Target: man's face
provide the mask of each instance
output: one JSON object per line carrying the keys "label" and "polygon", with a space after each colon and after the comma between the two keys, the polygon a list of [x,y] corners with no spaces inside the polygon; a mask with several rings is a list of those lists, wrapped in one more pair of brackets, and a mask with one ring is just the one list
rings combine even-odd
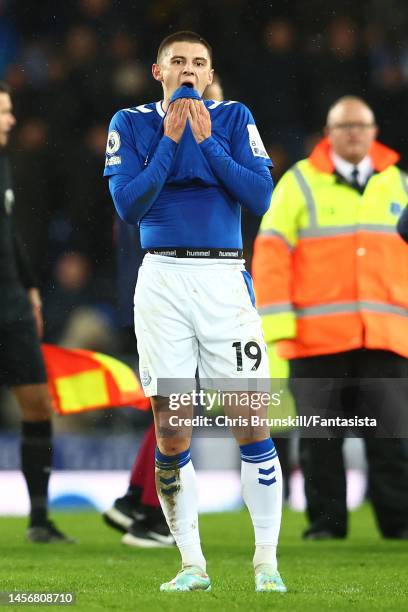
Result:
{"label": "man's face", "polygon": [[11,99],[8,93],[0,92],[0,147],[4,147],[7,145],[10,131],[15,124],[16,120],[12,112],[12,106]]}
{"label": "man's face", "polygon": [[347,161],[353,164],[358,164],[367,154],[371,144],[377,135],[377,129],[372,111],[364,104],[356,100],[350,100],[341,102],[330,111],[327,121],[326,132],[332,148],[334,152]]}
{"label": "man's face", "polygon": [[168,100],[176,89],[183,85],[190,85],[202,95],[207,85],[211,84],[213,77],[213,72],[208,52],[205,46],[200,43],[182,42],[176,42],[165,48],[159,60],[159,64],[154,64],[152,68],[153,77],[158,81],[162,82],[163,86],[165,100]]}

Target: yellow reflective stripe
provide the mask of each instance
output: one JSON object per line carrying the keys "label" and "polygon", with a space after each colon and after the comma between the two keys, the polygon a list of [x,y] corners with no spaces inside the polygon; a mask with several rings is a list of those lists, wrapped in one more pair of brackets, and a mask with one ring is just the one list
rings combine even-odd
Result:
{"label": "yellow reflective stripe", "polygon": [[77,411],[95,406],[109,405],[109,396],[104,373],[99,370],[91,370],[68,376],[55,378],[55,383],[60,402],[61,409],[64,413]]}
{"label": "yellow reflective stripe", "polygon": [[400,306],[396,306],[391,304],[382,303],[367,301],[362,301],[358,303],[361,310],[366,310],[374,312],[383,313],[393,314],[401,316],[408,317],[408,309]]}
{"label": "yellow reflective stripe", "polygon": [[284,235],[280,232],[276,230],[272,229],[261,229],[258,234],[258,236],[271,236],[276,237],[282,240],[288,248],[292,251],[293,247]]}
{"label": "yellow reflective stripe", "polygon": [[309,215],[309,225],[313,227],[317,225],[316,202],[310,187],[299,168],[296,164],[291,170],[305,199],[306,205]]}
{"label": "yellow reflective stripe", "polygon": [[276,303],[272,305],[267,305],[257,308],[258,312],[261,316],[271,314],[285,313],[289,312],[293,312],[293,308],[292,303],[288,302],[284,302],[280,303]]}
{"label": "yellow reflective stripe", "polygon": [[342,225],[340,226],[330,226],[309,228],[301,230],[299,230],[299,238],[326,237],[330,237],[338,235],[354,234],[356,232],[358,225]]}
{"label": "yellow reflective stripe", "polygon": [[368,223],[362,223],[357,225],[357,231],[375,232],[386,233],[396,233],[395,225],[391,224]]}
{"label": "yellow reflective stripe", "polygon": [[312,316],[338,314],[355,313],[363,311],[367,311],[388,314],[396,314],[396,315],[408,317],[408,308],[406,308],[385,303],[366,301],[356,301],[354,302],[348,302],[328,304],[295,309],[296,317],[301,318]]}
{"label": "yellow reflective stripe", "polygon": [[317,306],[313,306],[295,309],[296,316],[299,318],[311,316],[345,313],[358,312],[359,310],[358,306],[358,302],[352,302],[348,303],[340,303],[326,304]]}
{"label": "yellow reflective stripe", "polygon": [[358,224],[335,226],[322,226],[313,228],[309,228],[299,231],[299,238],[322,237],[332,237],[338,235],[342,235],[353,234],[360,231],[375,233],[383,233],[396,234],[395,225],[390,225],[374,223],[363,223]]}
{"label": "yellow reflective stripe", "polygon": [[93,353],[93,358],[107,368],[112,375],[120,391],[125,393],[135,391],[139,386],[136,376],[132,369],[125,364],[107,355],[98,353]]}

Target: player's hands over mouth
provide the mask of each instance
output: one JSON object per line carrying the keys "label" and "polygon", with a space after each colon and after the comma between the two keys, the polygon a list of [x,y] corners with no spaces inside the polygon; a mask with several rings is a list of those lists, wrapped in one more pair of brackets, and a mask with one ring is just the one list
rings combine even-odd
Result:
{"label": "player's hands over mouth", "polygon": [[184,131],[189,110],[189,100],[184,98],[177,100],[170,105],[164,120],[164,134],[178,144]]}
{"label": "player's hands over mouth", "polygon": [[197,143],[200,143],[211,136],[211,120],[210,115],[203,102],[198,100],[189,99],[189,112],[188,117],[192,131]]}

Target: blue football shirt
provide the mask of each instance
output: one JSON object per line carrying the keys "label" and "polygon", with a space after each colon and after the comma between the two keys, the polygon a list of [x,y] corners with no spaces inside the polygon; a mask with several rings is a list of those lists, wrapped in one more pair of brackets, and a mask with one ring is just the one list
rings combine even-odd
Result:
{"label": "blue football shirt", "polygon": [[[188,121],[183,136],[176,148],[170,171],[160,192],[139,223],[142,248],[174,247],[242,248],[241,225],[241,209],[239,200],[233,197],[212,170],[200,146],[195,140]],[[115,114],[110,124],[104,176],[122,175],[132,179],[144,171],[154,157],[158,145],[163,136],[163,122],[165,115],[160,101],[122,110]],[[212,137],[236,163],[254,172],[263,171],[272,164],[265,149],[251,113],[243,103],[231,101],[216,102],[206,99],[205,105],[211,116],[212,128]]]}

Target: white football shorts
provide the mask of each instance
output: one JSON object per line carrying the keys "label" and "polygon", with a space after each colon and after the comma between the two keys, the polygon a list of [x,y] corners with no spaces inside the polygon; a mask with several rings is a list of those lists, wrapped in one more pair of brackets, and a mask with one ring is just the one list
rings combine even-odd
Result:
{"label": "white football shorts", "polygon": [[[160,381],[175,381],[182,392],[182,379],[193,380],[198,366],[200,380],[239,379],[269,379],[268,359],[259,316],[254,305],[252,281],[241,260],[199,259],[176,258],[147,253],[139,272],[134,301],[135,329],[138,345],[140,377],[146,396],[162,395],[167,396],[173,391],[164,391]],[[248,389],[242,384],[242,390]]]}

